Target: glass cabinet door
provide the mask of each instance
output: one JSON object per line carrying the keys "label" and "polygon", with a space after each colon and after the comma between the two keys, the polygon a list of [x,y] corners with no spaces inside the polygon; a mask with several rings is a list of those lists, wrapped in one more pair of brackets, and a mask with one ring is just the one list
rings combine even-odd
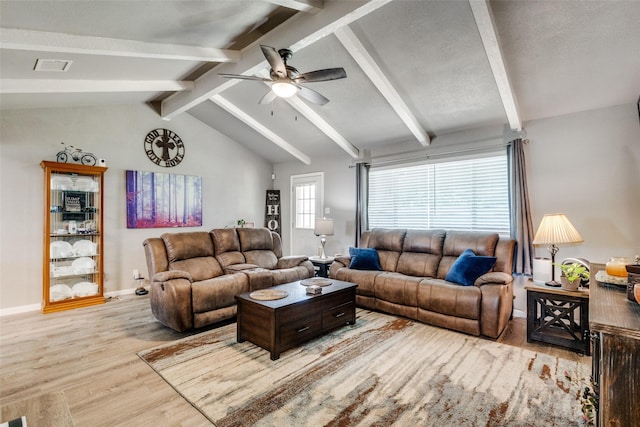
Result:
{"label": "glass cabinet door", "polygon": [[43,271],[43,312],[57,311],[104,302],[103,292],[102,201],[102,190],[104,167],[100,167],[50,162],[42,162],[45,173],[46,196],[45,233],[45,267]]}

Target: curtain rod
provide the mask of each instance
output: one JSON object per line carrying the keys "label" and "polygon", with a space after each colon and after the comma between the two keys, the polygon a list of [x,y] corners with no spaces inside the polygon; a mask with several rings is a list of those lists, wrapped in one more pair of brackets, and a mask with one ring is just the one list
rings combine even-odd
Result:
{"label": "curtain rod", "polygon": [[[493,148],[505,147],[511,145],[511,140],[510,142],[475,148],[462,149],[438,153],[429,154],[425,154],[402,158],[384,161],[373,161],[368,162],[360,161],[355,163],[364,163],[370,166],[381,166],[389,164],[421,160],[428,160],[431,158],[436,158],[453,154],[457,154],[469,152],[486,151]],[[381,158],[393,156],[394,155],[386,155],[384,156],[380,156]],[[527,139],[522,139],[525,144],[529,142]],[[350,165],[349,168],[355,167],[355,165]]]}

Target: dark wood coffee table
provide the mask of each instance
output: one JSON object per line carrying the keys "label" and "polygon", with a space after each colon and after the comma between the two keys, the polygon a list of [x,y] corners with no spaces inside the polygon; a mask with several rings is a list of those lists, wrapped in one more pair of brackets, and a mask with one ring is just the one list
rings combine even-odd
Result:
{"label": "dark wood coffee table", "polygon": [[237,304],[237,342],[249,341],[269,351],[272,360],[277,360],[282,352],[343,325],[355,323],[355,294],[356,284],[331,279],[332,285],[322,287],[322,294],[306,295],[306,288],[298,281],[269,288],[287,291],[288,297],[275,300],[257,300],[250,297],[250,291],[236,296]]}

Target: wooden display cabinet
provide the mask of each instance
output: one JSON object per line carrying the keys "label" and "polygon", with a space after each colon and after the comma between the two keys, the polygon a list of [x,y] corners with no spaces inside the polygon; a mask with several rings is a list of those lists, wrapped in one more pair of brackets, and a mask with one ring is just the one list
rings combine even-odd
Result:
{"label": "wooden display cabinet", "polygon": [[43,253],[43,293],[42,312],[48,313],[104,303],[103,286],[103,176],[108,168],[104,167],[43,161],[41,165],[44,170],[44,230]]}

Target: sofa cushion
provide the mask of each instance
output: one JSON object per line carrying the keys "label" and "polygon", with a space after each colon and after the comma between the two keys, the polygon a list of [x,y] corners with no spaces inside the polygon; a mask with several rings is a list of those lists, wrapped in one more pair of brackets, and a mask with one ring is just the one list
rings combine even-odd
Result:
{"label": "sofa cushion", "polygon": [[210,231],[214,246],[214,251],[216,258],[224,268],[225,267],[235,264],[244,264],[245,260],[244,256],[240,250],[240,244],[236,229],[232,228],[226,229],[214,229]]}
{"label": "sofa cushion", "polygon": [[[467,319],[480,320],[481,316],[481,308],[482,296],[480,287],[470,286],[462,286],[439,279],[428,278],[422,280],[418,286],[418,293],[417,300],[419,309],[444,315]],[[442,325],[448,327],[454,327]]]}
{"label": "sofa cushion", "polygon": [[436,276],[439,263],[442,257],[443,244],[446,233],[444,230],[407,230],[403,246],[403,251],[400,255],[396,271],[407,275],[421,277],[434,277]]}
{"label": "sofa cushion", "polygon": [[194,313],[200,313],[235,305],[235,295],[249,291],[249,279],[244,273],[236,273],[234,274],[228,274],[220,277],[192,283],[192,300]]}
{"label": "sofa cushion", "polygon": [[200,281],[222,276],[224,272],[221,266],[213,256],[208,257],[200,257],[182,260],[168,263],[170,270],[178,270],[186,272],[190,274],[194,282]]}
{"label": "sofa cushion", "polygon": [[476,254],[482,256],[496,256],[495,251],[499,238],[498,233],[463,231],[447,231],[444,243],[443,252],[443,256],[438,267],[438,272],[436,277],[444,280],[449,270],[458,257],[467,249],[471,249]]}
{"label": "sofa cushion", "polygon": [[246,255],[246,251],[259,250],[264,250],[273,251],[274,248],[272,235],[269,229],[265,228],[237,228],[236,231],[238,235],[240,244],[240,250]]}
{"label": "sofa cushion", "polygon": [[214,249],[211,237],[208,232],[183,232],[179,233],[165,233],[160,236],[164,242],[166,249],[169,262],[184,260],[199,257],[214,257]]}
{"label": "sofa cushion", "polygon": [[470,249],[468,249],[463,252],[453,264],[447,274],[445,280],[467,286],[473,286],[477,278],[491,270],[496,262],[496,257],[490,256],[476,256],[474,252]]}
{"label": "sofa cushion", "polygon": [[376,249],[370,248],[359,248],[349,247],[349,253],[351,257],[349,268],[360,270],[382,270],[379,259]]}
{"label": "sofa cushion", "polygon": [[417,291],[418,285],[424,278],[392,272],[384,272],[376,276],[375,281],[375,287],[374,291],[376,299],[410,307],[417,307]]}
{"label": "sofa cushion", "polygon": [[259,267],[271,270],[275,269],[277,265],[278,260],[273,252],[269,250],[252,250],[243,253],[247,263],[256,265]]}
{"label": "sofa cushion", "polygon": [[382,270],[386,271],[395,272],[397,267],[399,257],[402,250],[406,232],[404,229],[374,229],[369,232],[367,243],[367,247],[376,249],[379,257]]}

